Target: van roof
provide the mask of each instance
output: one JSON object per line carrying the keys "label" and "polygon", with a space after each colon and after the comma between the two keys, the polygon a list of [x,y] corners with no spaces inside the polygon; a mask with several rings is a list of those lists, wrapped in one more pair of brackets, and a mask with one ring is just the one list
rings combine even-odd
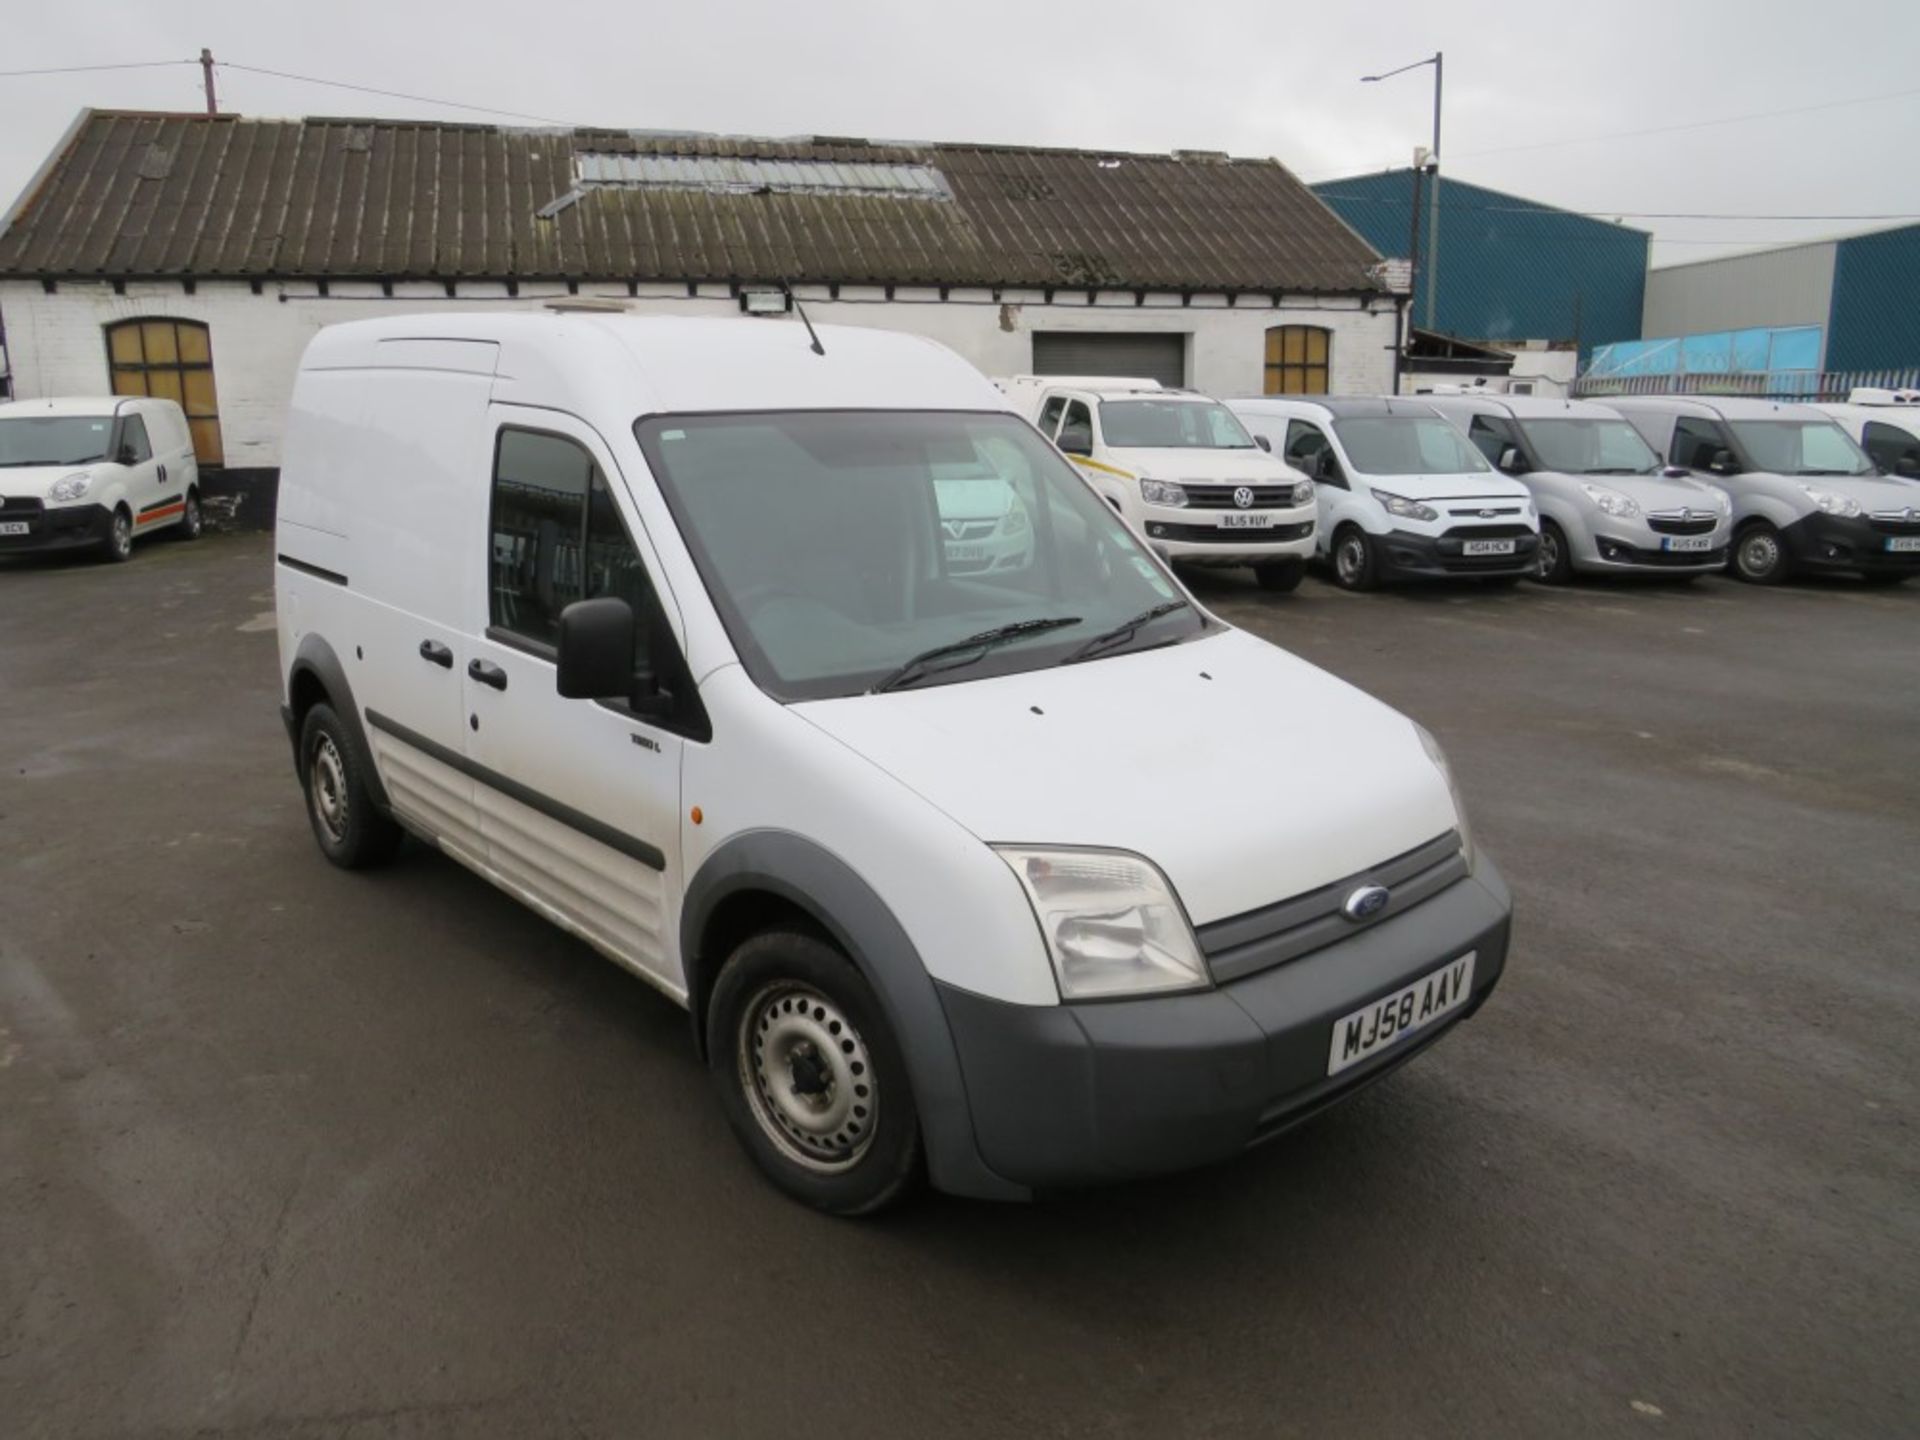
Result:
{"label": "van roof", "polygon": [[565,395],[583,415],[615,413],[632,418],[647,414],[790,409],[918,409],[1000,411],[1011,408],[1005,396],[955,353],[934,341],[899,332],[826,325],[816,326],[823,353],[813,353],[807,328],[797,319],[659,317],[577,312],[389,316],[328,326],[314,337],[301,361],[301,371],[409,368],[469,370],[496,375],[496,397],[530,403]]}
{"label": "van roof", "polygon": [[1719,396],[1623,396],[1606,402],[1623,412],[1636,411],[1660,414],[1715,416],[1729,420],[1776,419],[1820,420],[1829,418],[1811,404],[1751,397]]}
{"label": "van roof", "polygon": [[1619,419],[1610,399],[1604,402],[1562,397],[1473,393],[1469,394],[1421,396],[1443,413],[1450,408],[1483,407],[1496,414],[1504,413],[1516,419],[1579,418],[1592,419]]}
{"label": "van roof", "polygon": [[[44,415],[61,416],[91,416],[114,415],[126,408],[138,409],[150,407],[157,402],[150,398],[106,395],[91,397],[54,397],[38,399],[22,399],[0,403],[0,416]],[[174,402],[160,401],[166,405]]]}
{"label": "van roof", "polygon": [[1421,397],[1284,395],[1238,398],[1228,402],[1233,409],[1259,413],[1293,414],[1305,410],[1319,411],[1331,418],[1363,418],[1395,415],[1436,417],[1438,412]]}

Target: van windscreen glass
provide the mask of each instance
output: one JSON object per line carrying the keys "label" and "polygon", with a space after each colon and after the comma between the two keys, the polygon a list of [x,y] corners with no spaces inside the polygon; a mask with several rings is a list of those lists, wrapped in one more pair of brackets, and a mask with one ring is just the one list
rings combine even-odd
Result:
{"label": "van windscreen glass", "polygon": [[1340,418],[1332,424],[1355,470],[1366,475],[1475,474],[1487,473],[1492,468],[1477,449],[1452,424],[1436,417],[1398,416]]}
{"label": "van windscreen glass", "polygon": [[1875,464],[1839,426],[1827,421],[1776,420],[1750,421],[1736,420],[1728,422],[1752,469],[1782,475],[1869,475],[1875,473]]}
{"label": "van windscreen glass", "polygon": [[1235,416],[1224,406],[1211,402],[1144,399],[1100,402],[1100,418],[1105,444],[1117,448],[1172,448],[1251,449],[1255,443]]}
{"label": "van windscreen glass", "polygon": [[94,463],[105,458],[113,426],[110,416],[59,416],[31,415],[0,418],[0,467],[65,466]]}
{"label": "van windscreen glass", "polygon": [[[760,688],[786,702],[860,694],[927,650],[1024,622],[1062,621],[934,661],[911,683],[918,688],[1052,666],[1097,634],[1179,596],[1165,570],[1060,455],[1022,420],[1000,413],[818,411],[648,418],[635,433],[743,664]],[[1183,606],[1141,625],[1128,641],[1098,652],[1102,657],[1190,638],[1209,627],[1197,610]]]}
{"label": "van windscreen glass", "polygon": [[1517,421],[1543,470],[1567,474],[1645,474],[1657,469],[1659,460],[1634,428],[1626,420],[1585,416],[1520,419]]}

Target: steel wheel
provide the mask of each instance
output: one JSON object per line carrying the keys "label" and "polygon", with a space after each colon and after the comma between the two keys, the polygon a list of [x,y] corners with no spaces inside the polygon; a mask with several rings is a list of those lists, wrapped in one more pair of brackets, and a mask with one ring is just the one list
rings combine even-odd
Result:
{"label": "steel wheel", "polygon": [[309,797],[315,818],[336,845],[341,843],[346,835],[349,817],[345,766],[332,737],[322,733],[314,747],[309,766]]}
{"label": "steel wheel", "polygon": [[872,1143],[878,1119],[878,1080],[865,1041],[835,1002],[808,986],[787,981],[765,984],[742,1009],[735,1045],[741,1086],[758,1127],[786,1157],[811,1170],[829,1174],[856,1165]]}
{"label": "steel wheel", "polygon": [[181,534],[188,539],[198,539],[203,529],[203,517],[199,499],[196,494],[190,493],[186,498],[180,526]]}
{"label": "steel wheel", "polygon": [[1359,588],[1365,583],[1368,569],[1368,557],[1365,538],[1356,531],[1348,531],[1335,543],[1334,560],[1336,576],[1340,584],[1347,588]]}
{"label": "steel wheel", "polygon": [[1560,553],[1560,545],[1557,533],[1548,529],[1543,529],[1540,535],[1536,564],[1537,574],[1542,579],[1552,578],[1558,569]]}
{"label": "steel wheel", "polygon": [[1778,534],[1769,526],[1759,525],[1750,529],[1739,538],[1735,551],[1735,566],[1742,578],[1759,582],[1765,582],[1776,578],[1781,570],[1784,554]]}
{"label": "steel wheel", "polygon": [[109,557],[116,561],[124,561],[131,556],[133,537],[132,519],[123,508],[113,513],[108,541]]}

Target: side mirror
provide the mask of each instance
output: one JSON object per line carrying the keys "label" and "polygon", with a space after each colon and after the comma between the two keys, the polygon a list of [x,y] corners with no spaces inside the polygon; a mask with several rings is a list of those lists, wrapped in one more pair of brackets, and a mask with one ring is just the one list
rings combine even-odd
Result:
{"label": "side mirror", "polygon": [[1726,449],[1720,449],[1715,451],[1709,466],[1711,472],[1720,475],[1727,475],[1737,473],[1737,464],[1731,451]]}
{"label": "side mirror", "polygon": [[1497,468],[1504,473],[1511,474],[1524,473],[1525,465],[1517,446],[1509,445],[1502,448],[1497,463]]}
{"label": "side mirror", "polygon": [[129,467],[139,463],[135,449],[129,444],[123,444],[116,453],[115,459],[118,464]]}
{"label": "side mirror", "polygon": [[628,602],[617,598],[605,597],[573,602],[562,609],[558,627],[556,685],[559,696],[576,699],[626,699],[635,692],[634,658],[635,618]]}
{"label": "side mirror", "polygon": [[1059,436],[1058,447],[1063,453],[1086,456],[1090,456],[1092,449],[1090,430],[1079,427],[1064,429]]}
{"label": "side mirror", "polygon": [[1272,444],[1268,437],[1263,434],[1256,433],[1253,437],[1256,444],[1259,448],[1266,452],[1271,453],[1272,449]]}
{"label": "side mirror", "polygon": [[1683,466],[1668,464],[1662,466],[1660,472],[1664,478],[1675,479],[1684,479],[1691,473]]}

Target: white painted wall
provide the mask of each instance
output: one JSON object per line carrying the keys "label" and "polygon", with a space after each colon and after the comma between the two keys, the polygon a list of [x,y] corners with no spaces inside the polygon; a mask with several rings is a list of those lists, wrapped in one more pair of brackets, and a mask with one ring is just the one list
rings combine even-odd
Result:
{"label": "white painted wall", "polygon": [[[107,284],[62,284],[50,295],[36,282],[0,281],[0,302],[18,398],[108,392],[104,325],[150,315],[192,319],[208,324],[228,467],[277,467],[284,414],[300,355],[311,336],[325,324],[398,313],[530,309],[566,292],[563,285],[522,286],[519,298],[506,297],[504,286],[465,286],[454,300],[439,285],[399,284],[389,299],[374,284],[334,283],[325,299],[310,285],[270,285],[258,296],[244,283],[201,282],[191,296],[177,283],[129,283],[121,296]],[[1188,335],[1189,384],[1218,395],[1257,395],[1262,389],[1265,330],[1280,324],[1315,324],[1332,329],[1332,386],[1339,393],[1382,393],[1391,387],[1394,316],[1390,305],[1369,314],[1353,300],[1310,300],[1280,305],[1202,296],[1183,307],[1177,296],[1149,294],[1139,307],[1129,295],[1101,295],[1090,305],[1084,292],[1057,292],[1050,305],[1039,292],[1009,291],[996,303],[988,292],[955,290],[944,303],[933,290],[899,289],[890,303],[879,288],[843,287],[839,302],[804,286],[798,292],[815,324],[842,324],[911,331],[947,344],[991,377],[1030,370],[1033,330],[1171,331]],[[629,304],[635,313],[703,314],[762,324],[798,321],[744,317],[724,286],[708,286],[693,300],[681,285],[649,285]],[[624,287],[586,285],[581,294],[609,293],[625,300]]]}

